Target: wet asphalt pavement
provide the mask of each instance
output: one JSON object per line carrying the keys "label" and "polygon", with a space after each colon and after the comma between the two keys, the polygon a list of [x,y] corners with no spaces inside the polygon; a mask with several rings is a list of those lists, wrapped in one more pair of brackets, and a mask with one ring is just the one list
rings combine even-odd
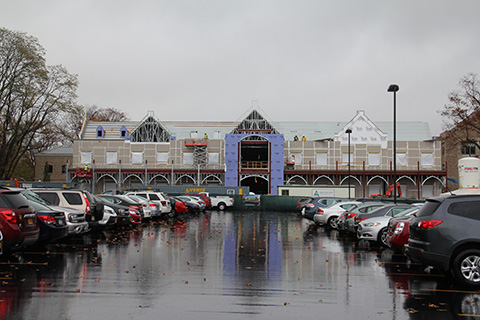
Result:
{"label": "wet asphalt pavement", "polygon": [[0,319],[103,319],[314,319],[472,319],[480,317],[480,293],[453,285],[446,276],[417,264],[409,263],[404,256],[368,243],[359,242],[351,236],[317,227],[293,213],[251,212],[222,212],[213,211],[175,221],[150,221],[138,229],[97,232],[65,240],[60,244],[36,249],[0,259]]}

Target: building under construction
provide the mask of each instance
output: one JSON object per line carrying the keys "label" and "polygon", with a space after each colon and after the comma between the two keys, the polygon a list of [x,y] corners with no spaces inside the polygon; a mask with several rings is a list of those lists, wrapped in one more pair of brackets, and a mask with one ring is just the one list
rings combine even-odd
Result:
{"label": "building under construction", "polygon": [[[363,111],[359,111],[348,122],[276,122],[269,120],[256,109],[250,109],[241,120],[233,122],[203,121],[165,121],[156,118],[153,112],[148,113],[143,120],[116,122],[89,121],[85,123],[80,138],[74,142],[73,160],[68,169],[68,181],[92,183],[96,192],[114,189],[121,190],[162,185],[232,186],[249,186],[251,192],[259,194],[277,194],[277,187],[284,185],[350,185],[355,187],[355,197],[363,197],[384,193],[393,182],[393,149],[392,122],[373,123]],[[428,122],[398,122],[397,127],[396,173],[404,197],[423,198],[439,194],[445,185],[445,165],[441,163],[441,143],[431,137]]]}

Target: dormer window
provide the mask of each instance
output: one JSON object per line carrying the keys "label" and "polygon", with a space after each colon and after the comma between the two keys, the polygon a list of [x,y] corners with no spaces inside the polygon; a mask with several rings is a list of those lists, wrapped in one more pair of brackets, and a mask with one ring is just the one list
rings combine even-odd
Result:
{"label": "dormer window", "polygon": [[96,130],[96,137],[99,138],[104,138],[105,134],[104,130],[102,126],[98,126]]}
{"label": "dormer window", "polygon": [[128,137],[128,131],[126,127],[124,126],[122,126],[120,130],[120,137],[125,139],[126,138]]}

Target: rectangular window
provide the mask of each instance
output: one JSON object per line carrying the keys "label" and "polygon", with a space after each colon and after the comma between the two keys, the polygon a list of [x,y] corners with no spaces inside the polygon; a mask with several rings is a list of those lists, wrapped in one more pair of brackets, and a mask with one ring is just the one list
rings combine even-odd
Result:
{"label": "rectangular window", "polygon": [[380,166],[381,162],[381,154],[379,153],[369,153],[368,156],[368,164],[371,166]]}
{"label": "rectangular window", "polygon": [[424,166],[433,166],[434,164],[434,157],[433,153],[422,153],[421,156],[421,165]]}
{"label": "rectangular window", "polygon": [[168,163],[169,157],[169,153],[167,152],[157,152],[156,157],[156,161],[159,163]]}
{"label": "rectangular window", "polygon": [[476,148],[475,144],[471,143],[463,143],[461,147],[461,154],[464,155],[476,155]]}
{"label": "rectangular window", "polygon": [[143,152],[132,152],[131,157],[131,163],[134,164],[143,164]]}
{"label": "rectangular window", "polygon": [[[349,161],[349,153],[343,153],[342,156],[342,165],[348,165]],[[354,157],[353,153],[350,153],[350,163],[351,165],[354,161]]]}
{"label": "rectangular window", "polygon": [[183,153],[183,164],[192,165],[193,165],[193,153]]}
{"label": "rectangular window", "polygon": [[118,161],[117,156],[117,152],[107,152],[106,155],[106,163],[109,164],[117,164]]}
{"label": "rectangular window", "polygon": [[289,190],[288,189],[284,190],[286,189],[282,189],[281,195],[284,196],[289,196]]}
{"label": "rectangular window", "polygon": [[319,165],[325,166],[328,165],[328,153],[317,153],[316,156],[316,164]]}
{"label": "rectangular window", "polygon": [[219,153],[209,153],[208,156],[208,163],[211,164],[219,164]]}
{"label": "rectangular window", "polygon": [[396,161],[397,165],[402,166],[407,166],[407,154],[405,153],[397,153],[396,156]]}
{"label": "rectangular window", "polygon": [[302,154],[300,153],[295,153],[293,154],[295,157],[295,165],[301,165],[302,163]]}
{"label": "rectangular window", "polygon": [[62,165],[61,170],[62,174],[65,174],[67,171],[67,166],[66,165]]}
{"label": "rectangular window", "polygon": [[83,164],[91,164],[92,162],[92,152],[80,152],[80,163]]}

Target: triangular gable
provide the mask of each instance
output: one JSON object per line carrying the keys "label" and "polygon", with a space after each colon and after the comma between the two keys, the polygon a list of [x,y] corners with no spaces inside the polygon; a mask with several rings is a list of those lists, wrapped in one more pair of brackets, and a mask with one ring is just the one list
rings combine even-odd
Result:
{"label": "triangular gable", "polygon": [[169,142],[171,136],[169,132],[163,127],[155,117],[152,112],[150,112],[139,125],[134,129],[130,135],[130,142]]}
{"label": "triangular gable", "polygon": [[279,132],[261,115],[258,111],[254,109],[248,116],[243,119],[240,123],[231,133],[234,134],[242,133],[255,134],[279,134]]}
{"label": "triangular gable", "polygon": [[386,149],[388,140],[387,134],[383,132],[368,118],[363,110],[359,110],[352,120],[351,120],[344,126],[342,130],[335,134],[335,141],[339,141],[343,144],[344,143],[348,143],[348,135],[346,132],[347,129],[351,129],[350,140],[351,144],[369,144],[380,145]]}

